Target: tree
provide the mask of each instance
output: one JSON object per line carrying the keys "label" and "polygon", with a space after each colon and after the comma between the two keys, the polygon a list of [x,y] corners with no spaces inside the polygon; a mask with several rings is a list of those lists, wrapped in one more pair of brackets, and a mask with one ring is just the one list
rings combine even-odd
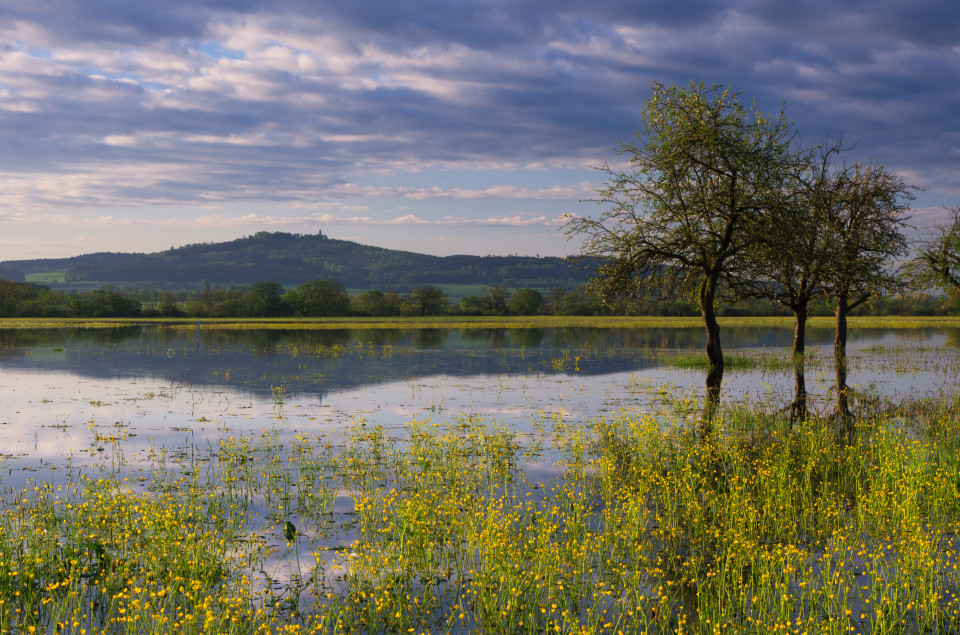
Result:
{"label": "tree", "polygon": [[186,315],[179,307],[176,299],[173,293],[167,290],[165,290],[160,292],[157,310],[162,317],[182,317]]}
{"label": "tree", "polygon": [[446,296],[441,289],[430,285],[423,285],[413,289],[411,293],[411,300],[420,316],[433,315],[440,315],[446,312],[447,304]]}
{"label": "tree", "polygon": [[29,297],[30,288],[28,285],[2,278],[0,278],[0,317],[10,317],[20,315],[21,303]]}
{"label": "tree", "polygon": [[346,315],[349,311],[351,300],[342,283],[329,279],[307,281],[284,295],[284,299],[298,315],[306,317],[326,317]]}
{"label": "tree", "polygon": [[118,291],[107,288],[97,288],[86,294],[81,294],[81,299],[84,317],[135,317],[139,315],[141,308],[139,301],[134,298],[127,297]]}
{"label": "tree", "polygon": [[[274,317],[288,315],[290,311],[289,306],[284,302],[282,296],[283,288],[279,283],[264,281],[258,281],[242,296],[243,312],[249,317]],[[220,309],[234,311],[233,307],[225,307],[228,302],[223,302]]]}
{"label": "tree", "polygon": [[560,287],[554,287],[550,289],[549,296],[549,311],[554,314],[559,314],[562,309],[563,301],[564,297],[567,293],[567,289]]}
{"label": "tree", "polygon": [[463,315],[480,316],[483,310],[483,305],[481,297],[476,295],[469,295],[461,298],[460,303],[460,310]]}
{"label": "tree", "polygon": [[782,111],[772,118],[762,113],[755,103],[746,107],[740,100],[741,93],[717,85],[691,84],[687,89],[655,83],[644,110],[644,128],[635,142],[620,144],[618,154],[629,157],[631,170],[618,170],[606,165],[599,168],[608,178],[594,201],[605,208],[597,218],[568,216],[567,233],[585,236],[581,254],[605,259],[592,283],[607,302],[623,293],[634,293],[645,284],[668,291],[695,292],[707,335],[706,350],[711,369],[707,382],[708,404],[705,421],[713,415],[709,405],[718,403],[723,369],[723,356],[715,308],[725,284],[743,260],[742,255],[753,244],[772,193],[780,189],[785,164],[790,164],[792,133]]}
{"label": "tree", "polygon": [[530,288],[522,288],[515,291],[510,298],[509,307],[510,313],[517,315],[537,315],[543,312],[545,301],[542,295],[537,290]]}
{"label": "tree", "polygon": [[351,301],[351,308],[356,314],[371,316],[385,316],[398,315],[400,305],[402,302],[397,293],[392,291],[385,293],[380,290],[367,290],[356,295]]}
{"label": "tree", "polygon": [[744,266],[734,274],[733,284],[743,296],[773,300],[792,311],[795,322],[793,352],[795,375],[795,399],[791,408],[794,418],[804,419],[806,415],[806,394],[804,370],[805,332],[812,302],[823,293],[822,282],[828,266],[827,249],[830,227],[827,221],[831,210],[836,206],[839,193],[834,185],[832,158],[844,149],[842,139],[832,142],[828,139],[824,144],[810,151],[797,151],[793,169],[788,171],[781,190],[771,195],[765,232],[759,233]]}
{"label": "tree", "polygon": [[839,168],[831,179],[832,196],[830,205],[825,207],[823,221],[827,227],[825,251],[826,270],[823,275],[823,289],[834,305],[835,321],[834,353],[837,378],[837,412],[844,420],[850,415],[846,383],[846,367],[847,316],[850,312],[876,294],[901,286],[901,277],[892,262],[906,253],[908,244],[902,231],[907,227],[909,204],[914,198],[914,187],[906,184],[901,178],[876,163],[856,162]]}
{"label": "tree", "polygon": [[504,287],[500,285],[494,285],[485,289],[481,299],[481,306],[484,313],[490,315],[504,315],[507,313],[510,299],[510,292]]}
{"label": "tree", "polygon": [[917,257],[912,264],[921,274],[920,281],[925,284],[933,283],[938,286],[948,289],[960,290],[960,207],[947,208],[953,218],[949,224],[939,223],[935,225],[927,238],[920,242]]}

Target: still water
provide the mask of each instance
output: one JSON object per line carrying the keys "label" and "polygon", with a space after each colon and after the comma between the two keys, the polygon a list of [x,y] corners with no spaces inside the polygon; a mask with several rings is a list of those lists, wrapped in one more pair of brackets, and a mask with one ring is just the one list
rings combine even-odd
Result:
{"label": "still water", "polygon": [[[655,410],[661,404],[702,397],[704,378],[701,370],[676,368],[675,359],[702,351],[704,338],[701,329],[449,329],[328,331],[190,330],[155,327],[0,331],[0,463],[3,485],[22,487],[27,480],[68,481],[79,468],[147,470],[159,454],[195,452],[224,438],[280,429],[281,442],[298,434],[330,436],[360,423],[394,430],[413,419],[450,419],[459,415],[484,417],[504,424],[522,434],[550,417],[584,421],[623,409]],[[895,400],[954,392],[960,371],[960,334],[957,329],[852,329],[850,336],[850,385],[864,395]],[[722,401],[750,401],[775,410],[789,404],[794,381],[787,359],[792,333],[786,328],[726,328],[723,333],[726,354],[776,362],[725,372]],[[807,385],[813,409],[829,410],[833,375],[831,360],[832,330],[808,331]]]}
{"label": "still water", "polygon": [[[544,444],[548,429],[573,429],[621,411],[667,414],[664,421],[697,423],[705,372],[682,362],[703,349],[704,337],[700,329],[535,329],[298,331],[175,329],[158,326],[115,329],[0,330],[0,498],[7,504],[44,481],[58,491],[103,478],[134,489],[181,487],[180,476],[195,475],[217,489],[225,482],[217,472],[232,447],[241,465],[277,464],[287,486],[306,474],[304,465],[289,467],[296,446],[328,457],[349,451],[352,436],[371,433],[394,449],[410,442],[410,422],[496,426],[507,430],[517,449],[525,488],[545,488],[566,478],[560,463],[564,443]],[[330,491],[329,508],[312,516],[278,507],[269,487],[251,495],[247,542],[261,540],[271,548],[246,574],[257,593],[272,589],[298,599],[306,577],[323,589],[338,589],[345,551],[358,537],[353,493],[344,485]],[[953,394],[960,371],[960,331],[945,329],[852,330],[849,340],[849,384],[863,399],[900,399]],[[787,328],[726,328],[723,334],[726,355],[748,361],[726,370],[721,400],[781,411],[791,403],[794,377],[789,355],[792,333]],[[806,382],[812,411],[832,409],[832,331],[809,330]],[[292,548],[283,531],[284,520],[298,528]]]}

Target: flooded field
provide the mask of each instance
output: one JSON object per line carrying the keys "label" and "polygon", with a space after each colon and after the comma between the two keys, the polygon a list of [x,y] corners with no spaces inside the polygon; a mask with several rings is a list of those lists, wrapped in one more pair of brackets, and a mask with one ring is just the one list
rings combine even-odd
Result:
{"label": "flooded field", "polygon": [[956,393],[960,364],[957,329],[852,330],[849,382],[858,418],[852,427],[832,422],[832,330],[810,330],[806,368],[811,420],[790,422],[793,377],[789,329],[726,328],[723,341],[729,358],[715,436],[698,434],[705,373],[688,360],[704,346],[701,329],[541,329],[276,331],[132,328],[0,331],[0,493],[0,632],[531,632],[938,632],[958,628],[956,536],[960,514]]}

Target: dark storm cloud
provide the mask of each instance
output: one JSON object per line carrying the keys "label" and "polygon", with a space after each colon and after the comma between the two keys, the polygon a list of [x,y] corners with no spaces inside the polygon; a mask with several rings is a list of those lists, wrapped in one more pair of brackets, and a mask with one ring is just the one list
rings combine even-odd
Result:
{"label": "dark storm cloud", "polygon": [[960,195],[960,9],[945,1],[851,3],[685,0],[675,2],[615,0],[356,0],[318,3],[311,0],[179,1],[140,3],[116,0],[6,2],[0,10],[0,175],[5,182],[0,202],[31,206],[246,200],[314,201],[337,196],[372,171],[415,171],[427,166],[493,168],[530,164],[579,166],[613,158],[611,148],[641,126],[640,115],[651,81],[727,83],[746,90],[770,111],[786,100],[788,116],[810,142],[842,129],[860,153],[878,158],[951,203]]}

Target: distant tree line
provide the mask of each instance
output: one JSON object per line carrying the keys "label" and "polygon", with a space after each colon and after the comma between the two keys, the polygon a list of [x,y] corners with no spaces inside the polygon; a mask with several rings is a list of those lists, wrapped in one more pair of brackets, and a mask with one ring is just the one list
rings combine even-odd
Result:
{"label": "distant tree line", "polygon": [[498,286],[490,287],[480,296],[470,296],[453,304],[441,288],[431,285],[416,286],[405,296],[393,290],[365,290],[351,297],[342,283],[331,279],[312,280],[288,289],[276,282],[262,281],[246,286],[213,286],[206,284],[199,290],[171,290],[99,288],[88,292],[70,292],[57,290],[38,284],[0,279],[0,317],[65,317],[88,318],[123,317],[200,317],[223,318],[257,317],[426,316],[451,315],[541,315],[545,314],[586,315],[598,314],[602,310],[598,300],[583,289],[552,289],[549,302],[538,290],[530,288],[511,290]]}
{"label": "distant tree line", "polygon": [[[123,317],[194,317],[227,318],[255,317],[434,316],[442,315],[485,316],[578,315],[697,316],[700,312],[696,299],[666,298],[640,294],[612,303],[603,303],[596,292],[583,286],[570,289],[558,287],[545,291],[529,288],[509,289],[502,286],[486,287],[478,294],[451,301],[440,288],[430,285],[417,286],[405,294],[390,290],[366,290],[351,296],[340,282],[328,279],[310,281],[289,289],[275,282],[264,281],[245,286],[214,286],[207,284],[198,290],[178,290],[98,288],[87,292],[61,291],[43,285],[0,279],[0,317],[53,317],[94,318]],[[945,296],[910,290],[877,297],[855,308],[853,315],[920,315],[939,316],[960,315],[960,291],[950,288]],[[718,305],[717,312],[719,316],[789,316],[789,310],[769,299],[753,298]],[[809,315],[833,315],[833,310],[825,298],[817,298],[810,302]]]}

